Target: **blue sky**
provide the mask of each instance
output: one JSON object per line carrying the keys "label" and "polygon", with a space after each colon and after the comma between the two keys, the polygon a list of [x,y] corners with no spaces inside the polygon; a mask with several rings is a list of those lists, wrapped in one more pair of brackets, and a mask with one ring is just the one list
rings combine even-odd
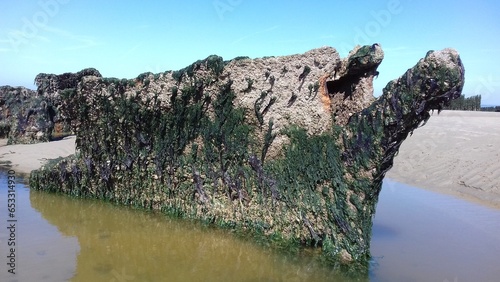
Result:
{"label": "blue sky", "polygon": [[385,52],[385,59],[379,68],[380,74],[375,83],[375,95],[379,95],[389,81],[400,76],[429,51],[452,47],[459,51],[466,69],[466,81],[464,92],[467,96],[477,94],[483,95],[483,104],[500,104],[500,55],[500,16],[500,1],[492,0],[483,1],[371,0],[306,1],[224,0],[189,1],[61,0],[26,0],[22,1],[1,1],[0,9],[0,85],[24,86],[34,88],[33,79],[39,72],[54,73],[75,72],[87,67],[96,67],[105,77],[132,78],[143,72],[157,72],[180,69],[213,53],[229,59],[239,56],[259,57],[295,54],[323,46],[334,46],[343,57],[357,44],[380,43]]}

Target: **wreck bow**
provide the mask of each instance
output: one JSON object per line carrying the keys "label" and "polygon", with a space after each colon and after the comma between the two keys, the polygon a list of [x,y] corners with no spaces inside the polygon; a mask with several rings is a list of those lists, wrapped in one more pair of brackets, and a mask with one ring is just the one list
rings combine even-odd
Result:
{"label": "wreck bow", "polygon": [[[384,175],[390,167],[402,141],[415,129],[429,118],[429,110],[436,110],[460,95],[464,81],[464,68],[456,51],[449,49],[429,53],[400,78],[389,83],[378,100],[373,97],[373,80],[383,56],[381,46],[375,45],[357,47],[343,60],[334,48],[324,47],[298,55],[252,59],[241,57],[227,62],[214,55],[180,70],[155,74],[145,73],[134,79],[101,78],[96,70],[68,84],[54,82],[59,76],[38,76],[39,91],[51,90],[61,94],[61,113],[70,120],[77,137],[77,154],[33,172],[30,178],[31,188],[61,192],[81,197],[95,197],[126,205],[131,205],[231,228],[271,241],[276,245],[313,245],[322,248],[324,257],[335,265],[357,262],[366,263],[369,256],[372,220]],[[51,89],[49,85],[60,85],[59,89]]]}

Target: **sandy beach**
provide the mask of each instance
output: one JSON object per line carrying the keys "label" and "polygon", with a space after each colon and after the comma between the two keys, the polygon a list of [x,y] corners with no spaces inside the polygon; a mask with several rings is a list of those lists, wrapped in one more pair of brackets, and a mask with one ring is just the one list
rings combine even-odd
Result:
{"label": "sandy beach", "polygon": [[399,154],[395,158],[393,168],[386,174],[388,178],[414,186],[462,198],[492,207],[500,208],[500,113],[488,112],[444,111],[438,115],[435,111],[426,125],[418,129],[402,143]]}
{"label": "sandy beach", "polygon": [[0,166],[11,168],[17,172],[15,173],[28,174],[33,170],[38,169],[50,159],[54,159],[60,157],[65,157],[75,153],[75,144],[76,136],[68,136],[61,140],[50,142],[26,145],[24,144],[10,145],[6,146],[8,140],[4,139],[0,140]]}
{"label": "sandy beach", "polygon": [[[403,142],[399,154],[395,159],[393,168],[389,171],[386,177],[399,182],[441,193],[452,195],[492,207],[500,208],[500,113],[484,112],[444,111],[438,115],[435,111],[426,125],[414,131],[413,135]],[[15,145],[5,146],[6,140],[0,140],[0,164],[10,164],[18,173],[28,173],[38,168],[49,159],[68,156],[74,153],[75,147],[75,137],[71,136],[59,141],[29,145]]]}

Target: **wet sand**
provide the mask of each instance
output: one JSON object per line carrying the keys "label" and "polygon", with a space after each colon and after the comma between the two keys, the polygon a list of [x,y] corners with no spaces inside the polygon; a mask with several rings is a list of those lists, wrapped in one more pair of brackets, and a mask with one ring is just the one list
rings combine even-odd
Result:
{"label": "wet sand", "polygon": [[386,177],[410,185],[450,195],[492,207],[500,208],[500,113],[486,112],[444,111],[438,115],[436,111],[425,126],[414,131],[413,135],[409,137],[403,142],[398,155],[395,159],[393,168],[387,173]]}

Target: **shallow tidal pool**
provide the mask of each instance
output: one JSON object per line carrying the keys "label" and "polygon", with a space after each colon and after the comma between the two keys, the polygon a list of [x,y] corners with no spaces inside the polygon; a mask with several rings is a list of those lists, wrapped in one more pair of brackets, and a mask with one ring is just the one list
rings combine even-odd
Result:
{"label": "shallow tidal pool", "polygon": [[[9,230],[3,226],[7,226],[7,181],[5,172],[0,172],[0,281],[199,281],[350,281],[346,277],[327,268],[317,262],[313,251],[304,251],[298,256],[288,256],[236,237],[227,230],[221,230],[186,221],[93,200],[74,199],[66,196],[30,190],[18,179],[16,183],[16,275],[8,273],[7,261]],[[500,211],[487,208],[456,199],[386,180],[381,194],[373,227],[372,252],[373,257],[369,277],[357,281],[496,281],[500,275]]]}
{"label": "shallow tidal pool", "polygon": [[478,281],[500,281],[500,210],[482,206],[456,198],[413,187],[385,179],[373,224],[373,232],[371,246],[371,252],[373,259],[372,267],[370,271],[370,281],[426,281],[449,282]]}
{"label": "shallow tidal pool", "polygon": [[[287,256],[236,236],[227,230],[222,230],[183,220],[173,219],[166,216],[115,205],[96,200],[77,199],[66,196],[31,190],[19,181],[16,184],[16,275],[8,273],[7,259],[3,254],[7,252],[8,230],[0,227],[0,281],[114,281],[118,282],[129,281],[343,281],[347,279],[316,261],[314,251],[305,251],[299,256]],[[3,171],[0,180],[0,225],[7,225],[7,184],[6,175]]]}

